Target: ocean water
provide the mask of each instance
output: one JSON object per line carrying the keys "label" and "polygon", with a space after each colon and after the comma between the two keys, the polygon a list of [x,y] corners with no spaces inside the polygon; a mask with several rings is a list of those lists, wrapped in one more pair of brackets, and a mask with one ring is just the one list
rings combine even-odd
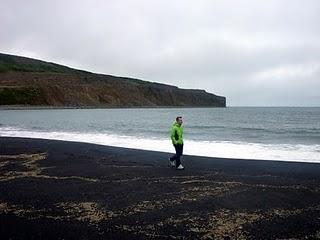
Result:
{"label": "ocean water", "polygon": [[320,108],[254,107],[228,107],[226,108],[142,108],[120,109],[63,109],[41,110],[0,110],[0,136],[25,137],[85,142],[106,145],[169,152],[174,151],[169,138],[170,128],[176,116],[182,116],[184,120],[184,135],[185,143],[184,150],[185,154],[216,157],[292,161],[313,162],[320,162]]}

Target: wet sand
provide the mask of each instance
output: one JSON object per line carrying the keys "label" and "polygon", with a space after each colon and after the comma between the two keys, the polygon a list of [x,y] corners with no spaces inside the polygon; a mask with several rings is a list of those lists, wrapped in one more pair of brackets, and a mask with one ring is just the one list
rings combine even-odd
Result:
{"label": "wet sand", "polygon": [[183,162],[186,168],[183,172],[168,167],[168,153],[157,152],[120,148],[81,143],[46,140],[0,137],[0,239],[7,239],[320,239],[320,164],[269,161],[211,158],[192,156],[183,156]]}

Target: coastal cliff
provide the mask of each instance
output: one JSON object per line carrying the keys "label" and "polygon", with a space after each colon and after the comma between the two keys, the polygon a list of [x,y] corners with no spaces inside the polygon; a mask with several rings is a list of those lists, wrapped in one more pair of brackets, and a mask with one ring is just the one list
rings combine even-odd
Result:
{"label": "coastal cliff", "polygon": [[40,106],[95,107],[156,107],[160,106],[169,107],[179,106],[192,107],[226,107],[226,98],[209,93],[203,90],[191,89],[181,89],[175,86],[168,85],[131,78],[113,76],[93,73],[75,69],[53,63],[22,57],[0,53],[0,105],[23,105]]}

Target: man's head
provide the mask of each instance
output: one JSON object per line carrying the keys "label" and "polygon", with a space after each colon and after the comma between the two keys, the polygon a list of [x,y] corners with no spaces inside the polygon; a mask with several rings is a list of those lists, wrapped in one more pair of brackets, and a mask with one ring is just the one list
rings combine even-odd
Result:
{"label": "man's head", "polygon": [[176,117],[176,122],[180,125],[182,125],[183,121],[181,116],[177,116],[179,117]]}

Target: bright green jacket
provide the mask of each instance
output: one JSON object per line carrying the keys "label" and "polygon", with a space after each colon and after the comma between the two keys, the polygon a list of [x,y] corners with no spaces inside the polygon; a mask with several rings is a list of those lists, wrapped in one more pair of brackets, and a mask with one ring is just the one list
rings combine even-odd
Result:
{"label": "bright green jacket", "polygon": [[171,138],[173,145],[183,144],[183,127],[176,122],[174,122],[173,126],[172,124],[171,133]]}

